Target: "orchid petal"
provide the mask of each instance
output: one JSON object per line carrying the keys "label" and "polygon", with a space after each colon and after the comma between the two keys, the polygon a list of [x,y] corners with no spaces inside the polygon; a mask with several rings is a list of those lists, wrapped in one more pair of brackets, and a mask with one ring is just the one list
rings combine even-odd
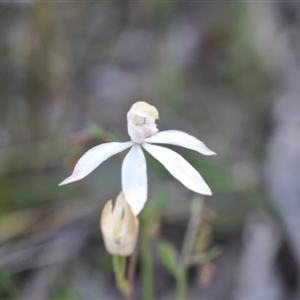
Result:
{"label": "orchid petal", "polygon": [[147,199],[147,182],[146,161],[145,157],[140,145],[134,144],[126,156],[123,162],[122,169],[122,187],[126,201],[130,206],[134,214],[137,215],[142,209]]}
{"label": "orchid petal", "polygon": [[191,190],[198,193],[206,195],[211,195],[212,193],[210,189],[203,179],[201,175],[181,156],[172,150],[159,146],[155,146],[150,144],[144,143],[142,146],[155,158],[161,163],[162,163],[167,170],[177,179],[184,185]]}
{"label": "orchid petal", "polygon": [[83,155],[78,161],[71,176],[67,178],[62,182],[58,185],[62,185],[82,179],[90,173],[102,163],[110,157],[132,146],[133,142],[129,141],[129,142],[120,143],[116,142],[109,143],[105,143],[92,148]]}
{"label": "orchid petal", "polygon": [[146,139],[145,138],[145,142],[149,143],[153,143],[170,144],[183,147],[189,149],[196,151],[204,155],[216,155],[216,153],[212,151],[202,142],[193,136],[181,131],[173,130],[166,130],[168,131],[164,131],[160,132],[153,136]]}

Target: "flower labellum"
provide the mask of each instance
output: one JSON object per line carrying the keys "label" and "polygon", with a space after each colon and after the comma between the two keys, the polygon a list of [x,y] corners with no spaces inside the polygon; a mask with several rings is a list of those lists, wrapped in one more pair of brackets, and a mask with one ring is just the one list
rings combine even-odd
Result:
{"label": "flower labellum", "polygon": [[100,226],[103,236],[106,250],[113,255],[128,256],[132,254],[135,248],[136,243],[138,234],[139,222],[137,218],[133,213],[130,207],[125,200],[123,193],[122,191],[117,197],[114,207],[111,199],[106,203],[103,209],[100,221]]}
{"label": "flower labellum", "polygon": [[127,115],[127,123],[128,131],[131,141],[120,143],[115,142],[111,143],[105,143],[95,147],[86,152],[78,161],[71,176],[65,179],[60,185],[66,184],[72,182],[82,179],[90,173],[108,158],[122,151],[131,147],[123,162],[122,169],[122,189],[126,200],[133,212],[136,216],[142,210],[147,199],[147,173],[146,160],[142,148],[148,152],[161,163],[177,179],[184,185],[191,190],[197,193],[208,195],[212,194],[210,189],[196,169],[191,165],[181,156],[174,151],[164,147],[153,145],[153,143],[164,144],[170,144],[196,151],[204,155],[216,155],[205,144],[196,138],[184,132],[176,130],[170,130],[159,132],[155,122],[159,117],[157,109],[146,102],[141,101],[133,104]]}

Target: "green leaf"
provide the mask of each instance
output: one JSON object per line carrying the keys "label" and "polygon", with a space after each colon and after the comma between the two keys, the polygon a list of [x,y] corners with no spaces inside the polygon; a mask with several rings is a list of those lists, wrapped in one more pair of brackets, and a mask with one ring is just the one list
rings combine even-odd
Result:
{"label": "green leaf", "polygon": [[174,246],[170,243],[166,241],[159,241],[158,246],[158,252],[161,259],[164,265],[168,270],[169,272],[175,276],[177,272],[177,267],[178,263],[177,261],[178,253]]}
{"label": "green leaf", "polygon": [[104,129],[98,125],[93,123],[90,123],[88,126],[87,130],[91,136],[93,136],[95,138],[100,138],[102,137],[104,133]]}
{"label": "green leaf", "polygon": [[216,246],[214,247],[208,251],[207,252],[196,255],[190,257],[189,262],[189,266],[201,265],[203,263],[211,261],[221,254],[222,251],[220,247]]}

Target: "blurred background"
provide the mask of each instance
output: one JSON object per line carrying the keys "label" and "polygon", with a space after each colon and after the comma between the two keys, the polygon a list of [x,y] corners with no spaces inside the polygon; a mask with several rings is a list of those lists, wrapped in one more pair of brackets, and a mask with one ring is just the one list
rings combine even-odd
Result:
{"label": "blurred background", "polygon": [[[99,227],[99,218],[104,202],[118,195],[121,185],[120,174],[122,155],[111,158],[83,181],[61,187],[57,185],[70,174],[76,160],[87,149],[102,142],[115,140],[128,141],[126,114],[133,102],[145,101],[156,106],[160,114],[159,130],[176,129],[191,133],[219,155],[215,157],[205,157],[191,151],[173,147],[198,169],[213,191],[213,196],[205,198],[205,208],[215,216],[211,224],[210,242],[222,247],[222,254],[209,266],[200,270],[206,280],[199,282],[199,270],[191,267],[189,274],[189,299],[300,299],[300,66],[300,3],[288,1],[119,1],[11,1],[0,2],[0,299],[120,299],[122,295],[115,289],[110,257],[105,251]],[[163,167],[147,156],[149,180],[149,201],[163,189],[168,191],[168,201],[156,222],[160,236],[180,247],[188,218],[188,204],[193,194],[173,178]],[[158,299],[174,299],[174,281],[157,258],[154,237],[153,250],[157,295]],[[136,278],[136,298],[141,297],[138,263]]]}

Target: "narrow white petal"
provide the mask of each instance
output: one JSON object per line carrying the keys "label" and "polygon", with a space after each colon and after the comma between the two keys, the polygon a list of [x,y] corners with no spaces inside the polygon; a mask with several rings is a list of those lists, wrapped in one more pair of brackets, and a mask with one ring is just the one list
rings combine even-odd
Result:
{"label": "narrow white petal", "polygon": [[198,193],[206,195],[210,195],[212,194],[210,189],[201,176],[196,170],[196,169],[189,164],[184,158],[172,150],[159,146],[149,145],[151,144],[144,143],[143,146],[147,151],[161,163],[162,163],[169,172],[184,185],[191,190]]}
{"label": "narrow white petal", "polygon": [[130,147],[134,143],[130,142],[118,143],[119,142],[105,143],[100,145],[92,148],[85,153],[78,161],[71,176],[67,178],[59,184],[62,185],[82,179],[90,173],[102,163],[110,157]]}
{"label": "narrow white petal", "polygon": [[216,155],[216,153],[212,151],[202,142],[193,136],[181,131],[173,130],[166,130],[168,131],[164,131],[160,132],[153,136],[146,139],[145,138],[145,142],[150,143],[172,144],[178,146],[179,146],[196,151],[204,155]]}
{"label": "narrow white petal", "polygon": [[135,144],[130,150],[126,156],[123,162],[122,169],[122,187],[126,201],[130,206],[134,214],[137,215],[142,209],[147,199],[147,181],[146,160],[143,152],[140,145]]}

